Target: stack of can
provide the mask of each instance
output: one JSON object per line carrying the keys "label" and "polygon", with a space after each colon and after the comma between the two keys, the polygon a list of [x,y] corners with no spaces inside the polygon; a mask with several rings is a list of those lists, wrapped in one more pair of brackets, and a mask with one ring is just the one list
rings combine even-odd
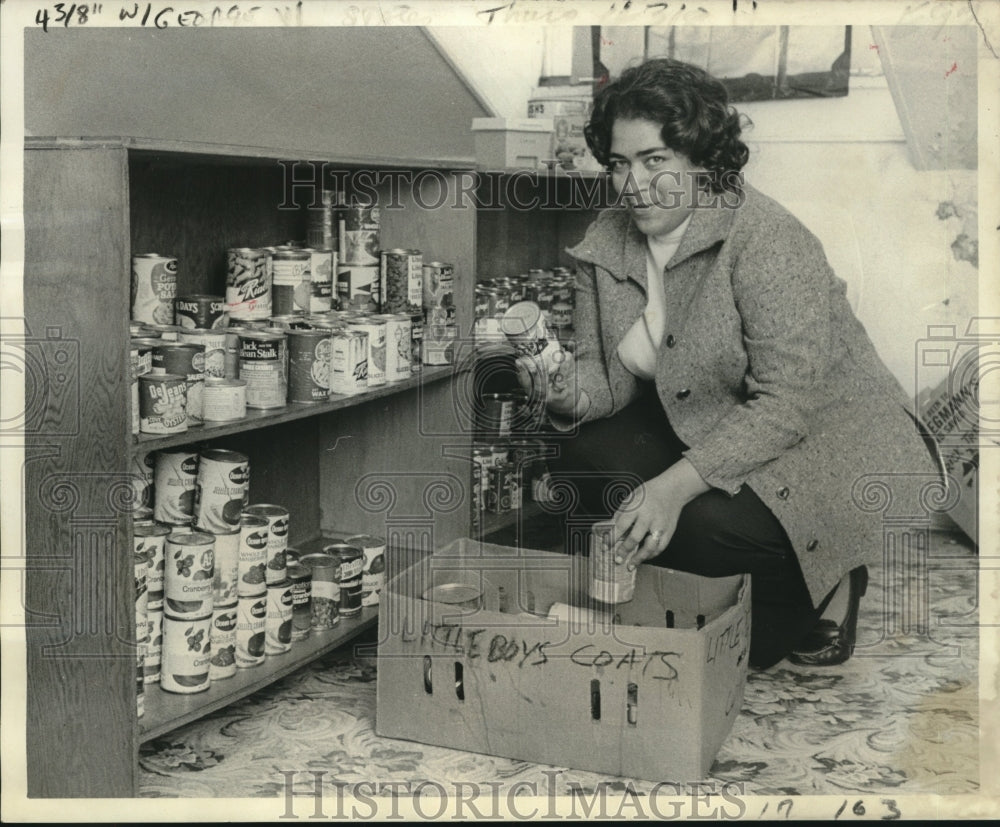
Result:
{"label": "stack of can", "polygon": [[573,333],[575,306],[575,291],[573,271],[564,267],[548,269],[532,269],[515,277],[501,278],[481,281],[476,285],[474,307],[474,330],[477,341],[498,340],[502,338],[500,320],[511,305],[520,301],[532,301],[539,305],[547,326],[555,331],[560,341],[566,341]]}
{"label": "stack of can", "polygon": [[337,269],[336,291],[341,309],[361,310],[376,313],[381,311],[380,258],[380,209],[369,202],[354,198],[350,204],[341,206],[338,212],[339,263]]}
{"label": "stack of can", "polygon": [[539,501],[544,500],[546,469],[545,457],[546,451],[545,442],[540,439],[516,439],[487,443],[477,443],[473,445],[472,458],[472,513],[474,526],[482,526],[484,514],[504,514],[519,510],[528,499]]}
{"label": "stack of can", "polygon": [[[240,621],[245,636],[237,640],[237,666],[252,667],[264,662],[265,656],[281,654],[291,649],[293,604],[292,587],[287,575],[286,551],[288,547],[289,513],[283,506],[271,504],[256,504],[244,509],[243,516],[265,521],[267,534],[266,551],[262,582],[256,582],[257,594],[247,594],[244,600],[248,612],[241,611]],[[263,626],[259,615],[261,599],[264,603]],[[263,638],[256,636],[263,630]]]}

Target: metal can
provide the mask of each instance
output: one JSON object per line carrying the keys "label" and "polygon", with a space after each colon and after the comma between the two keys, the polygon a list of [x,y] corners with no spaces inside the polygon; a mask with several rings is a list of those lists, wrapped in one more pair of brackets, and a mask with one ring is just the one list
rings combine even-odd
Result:
{"label": "metal can", "polygon": [[153,507],[155,470],[155,451],[149,451],[145,452],[141,451],[133,455],[131,459],[131,472],[133,484],[135,508],[133,512],[133,521],[140,509]]}
{"label": "metal can", "polygon": [[235,657],[237,668],[251,668],[261,665],[265,659],[265,644],[267,609],[268,599],[266,593],[255,596],[240,597],[237,606],[236,643]]}
{"label": "metal can", "polygon": [[311,290],[308,311],[314,313],[328,312],[332,307],[334,278],[337,268],[337,254],[330,246],[314,245],[305,249],[311,256],[310,267],[310,280]]}
{"label": "metal can", "polygon": [[168,526],[151,523],[133,526],[133,537],[134,553],[143,555],[147,562],[146,584],[147,594],[147,610],[162,608],[164,584],[164,547],[167,536],[172,532]]}
{"label": "metal can", "polygon": [[455,357],[455,350],[458,332],[457,325],[452,323],[446,324],[433,324],[429,322],[425,324],[422,346],[422,363],[431,366],[453,364]]}
{"label": "metal can", "polygon": [[267,584],[279,582],[286,579],[286,561],[285,552],[288,545],[289,521],[289,513],[287,509],[278,505],[266,504],[259,504],[245,507],[244,514],[257,517],[262,517],[268,520],[268,559],[265,573]]}
{"label": "metal can", "polygon": [[234,451],[218,449],[205,449],[198,454],[198,460],[192,524],[198,529],[215,532],[227,532],[239,526],[242,510],[248,500],[249,478],[249,458],[244,454]]}
{"label": "metal can", "polygon": [[163,616],[162,607],[154,608],[150,606],[147,610],[147,640],[143,660],[143,684],[157,683],[160,679],[160,671],[163,637]]}
{"label": "metal can", "polygon": [[504,462],[487,467],[487,488],[484,495],[485,505],[485,510],[492,513],[501,514],[507,513],[516,508],[515,501],[519,502],[519,487],[517,483],[515,470],[512,464]]}
{"label": "metal can", "polygon": [[321,193],[321,205],[317,208],[311,207],[308,211],[307,244],[312,247],[336,250],[339,243],[336,215],[340,202],[340,194],[335,190],[323,189]]}
{"label": "metal can", "polygon": [[347,538],[346,542],[350,545],[360,548],[363,554],[362,583],[361,602],[363,606],[379,606],[381,592],[384,586],[386,564],[385,560],[386,544],[384,539],[368,535],[357,535]]}
{"label": "metal can", "polygon": [[227,251],[226,311],[230,319],[265,319],[271,315],[271,280],[269,266],[269,256],[267,250],[254,248],[232,248]]}
{"label": "metal can", "polygon": [[237,597],[255,596],[263,594],[266,589],[266,570],[268,559],[269,521],[266,517],[250,515],[245,513],[241,516],[237,577]]}
{"label": "metal can", "polygon": [[567,302],[560,300],[553,303],[551,308],[550,319],[552,327],[558,330],[562,330],[573,326],[573,307]]}
{"label": "metal can", "polygon": [[423,600],[446,604],[451,609],[475,611],[481,608],[482,600],[482,588],[466,583],[442,583],[427,589],[421,596]]}
{"label": "metal can", "polygon": [[614,558],[615,530],[614,522],[610,520],[594,524],[589,537],[589,559],[590,581],[589,593],[592,598],[603,603],[617,603],[626,602],[633,599],[636,579],[636,570],[629,571],[624,564],[616,563]]}
{"label": "metal can", "polygon": [[209,669],[211,654],[211,633],[212,617],[210,609],[207,615],[195,618],[174,616],[165,612],[162,619],[163,631],[163,640],[160,671],[160,685],[163,690],[175,693],[189,694],[207,690],[210,684]]}
{"label": "metal can", "polygon": [[338,330],[331,333],[331,361],[330,390],[336,394],[351,395],[365,392],[368,387],[368,335],[365,331],[351,330]]}
{"label": "metal can", "polygon": [[238,379],[212,377],[205,380],[203,391],[203,418],[205,422],[220,422],[240,420],[246,417],[246,381]]}
{"label": "metal can", "polygon": [[518,397],[511,393],[490,393],[482,396],[480,403],[476,408],[476,427],[477,435],[486,439],[504,438],[510,436]]}
{"label": "metal can", "polygon": [[295,329],[287,331],[289,368],[288,375],[288,401],[292,403],[313,403],[325,401],[329,398],[332,344],[329,330],[319,329]]}
{"label": "metal can", "polygon": [[291,650],[293,615],[293,598],[291,582],[287,579],[267,585],[267,609],[265,629],[265,655],[271,655],[281,654]]}
{"label": "metal can", "polygon": [[340,577],[339,561],[336,556],[322,551],[301,556],[300,563],[310,570],[311,584],[311,605],[310,626],[312,630],[321,631],[332,629],[339,621],[340,589]]}
{"label": "metal can", "polygon": [[239,595],[237,587],[239,567],[240,537],[240,529],[238,526],[225,531],[211,531],[215,539],[214,550],[213,606],[234,605]]}
{"label": "metal can", "polygon": [[213,611],[210,635],[211,653],[209,668],[209,677],[211,681],[227,679],[235,676],[237,670],[236,663],[236,632],[238,613],[238,603],[235,599],[232,603],[216,606]]}
{"label": "metal can", "polygon": [[171,324],[146,324],[150,332],[146,335],[151,338],[158,338],[163,342],[177,342],[180,330],[178,326]]}
{"label": "metal can", "polygon": [[411,315],[420,311],[423,303],[423,256],[420,250],[408,249],[381,250],[380,305],[383,313],[404,313]]}
{"label": "metal can", "polygon": [[354,265],[378,265],[380,247],[380,209],[370,203],[355,202],[341,207],[338,214],[339,253],[341,262]]}
{"label": "metal can", "polygon": [[[310,568],[298,560],[293,561],[289,559],[287,565],[287,575],[291,586],[293,611],[292,616],[292,641],[305,640],[309,635],[311,624],[311,592],[312,576]],[[291,553],[291,548],[286,553]]]}
{"label": "metal can", "polygon": [[146,554],[136,551],[133,555],[135,594],[135,616],[136,642],[146,641],[147,635],[148,587],[147,582],[149,560]]}
{"label": "metal can", "polygon": [[311,307],[311,295],[312,291],[310,267],[312,262],[311,252],[301,249],[278,249],[272,255],[273,280],[272,285],[272,308],[274,314],[286,314],[298,312],[308,312]]}
{"label": "metal can", "polygon": [[418,313],[411,316],[411,343],[412,347],[411,356],[411,372],[420,372],[422,365],[422,347],[424,335],[424,318],[423,313]]}
{"label": "metal can", "polygon": [[188,429],[186,409],[187,391],[187,382],[186,377],[174,374],[147,374],[139,377],[140,432],[151,434],[167,434],[184,432]]}
{"label": "metal can", "polygon": [[340,263],[337,268],[337,282],[336,287],[337,297],[341,308],[374,313],[380,310],[379,284],[380,272],[377,266]]}
{"label": "metal can", "polygon": [[204,347],[203,371],[206,378],[210,377],[225,378],[226,333],[224,329],[211,330],[207,329],[192,329],[179,332],[179,344],[200,345]]}
{"label": "metal can", "polygon": [[328,543],[324,545],[324,552],[335,555],[339,565],[340,598],[339,613],[341,617],[354,617],[360,614],[362,607],[362,578],[364,563],[364,552],[359,548],[349,543]]}
{"label": "metal can", "polygon": [[386,321],[375,318],[361,318],[348,322],[347,326],[349,330],[358,330],[366,333],[368,338],[367,386],[370,388],[386,384]]}
{"label": "metal can", "polygon": [[270,327],[284,330],[305,329],[312,329],[314,326],[309,316],[301,313],[287,313],[269,317]]}
{"label": "metal can", "polygon": [[550,331],[539,306],[532,301],[520,301],[510,306],[501,320],[500,327],[517,356],[537,357],[547,350],[559,349],[557,337]]}
{"label": "metal can", "polygon": [[188,426],[202,423],[203,409],[202,397],[205,374],[205,349],[204,345],[173,343],[165,343],[152,348],[152,375],[172,374],[184,376],[186,385],[186,403],[185,408]]}
{"label": "metal can", "polygon": [[201,294],[192,294],[175,298],[174,303],[174,323],[182,329],[220,329],[225,327],[227,321],[226,312],[226,301],[224,296]]}
{"label": "metal can", "polygon": [[212,596],[214,575],[214,536],[203,532],[192,532],[184,533],[172,532],[165,541],[164,611],[175,618],[190,618],[210,616],[213,604]]}
{"label": "metal can", "polygon": [[380,320],[384,320],[386,324],[386,364],[385,373],[387,382],[395,382],[409,378],[411,374],[412,336],[411,320],[407,314],[382,314],[373,318]]}
{"label": "metal can", "polygon": [[160,338],[160,332],[149,324],[133,320],[129,321],[129,335],[131,339],[140,338]]}
{"label": "metal can", "polygon": [[239,377],[246,382],[246,403],[248,408],[263,409],[282,407],[287,403],[287,341],[284,334],[261,331],[242,331],[239,335]]}
{"label": "metal can", "polygon": [[131,431],[133,435],[137,435],[140,431],[139,388],[138,377],[151,371],[151,355],[152,345],[141,345],[140,340],[132,339],[130,343],[130,366],[129,375],[130,385]]}
{"label": "metal can", "polygon": [[132,320],[144,323],[168,325],[174,323],[174,308],[173,304],[177,290],[177,262],[176,258],[162,256],[154,253],[132,256],[131,308]]}
{"label": "metal can", "polygon": [[159,522],[174,525],[182,525],[191,523],[194,515],[199,462],[198,452],[183,448],[159,450],[155,455],[154,512],[154,519]]}
{"label": "metal can", "polygon": [[446,323],[455,321],[454,292],[454,264],[435,261],[423,264],[422,293],[422,304],[428,323]]}

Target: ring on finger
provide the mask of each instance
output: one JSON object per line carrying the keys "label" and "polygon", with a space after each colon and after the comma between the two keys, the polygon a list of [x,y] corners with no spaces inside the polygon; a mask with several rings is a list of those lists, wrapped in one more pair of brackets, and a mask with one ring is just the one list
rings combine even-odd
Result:
{"label": "ring on finger", "polygon": [[662,530],[657,529],[649,532],[649,536],[654,543],[658,543],[662,537],[664,533]]}

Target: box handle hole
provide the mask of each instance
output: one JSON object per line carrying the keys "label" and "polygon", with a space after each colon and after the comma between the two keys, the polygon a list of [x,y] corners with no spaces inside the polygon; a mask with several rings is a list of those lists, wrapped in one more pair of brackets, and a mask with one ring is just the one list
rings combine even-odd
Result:
{"label": "box handle hole", "polygon": [[464,702],[464,671],[463,664],[459,662],[455,662],[455,688],[457,699]]}
{"label": "box handle hole", "polygon": [[674,612],[671,610],[666,610],[666,628],[674,628]]}
{"label": "box handle hole", "polygon": [[425,692],[428,694],[432,694],[432,660],[430,656],[425,655],[423,659],[424,663],[423,668],[423,679]]}
{"label": "box handle hole", "polygon": [[696,623],[697,629],[703,628],[705,624],[705,614],[700,614],[696,616]]}
{"label": "box handle hole", "polygon": [[629,683],[627,690],[627,721],[630,726],[635,726],[637,722],[637,712],[638,702],[637,697],[638,691],[638,687],[636,683]]}
{"label": "box handle hole", "polygon": [[590,686],[590,696],[591,716],[594,721],[599,721],[601,717],[601,702],[600,681],[592,678]]}

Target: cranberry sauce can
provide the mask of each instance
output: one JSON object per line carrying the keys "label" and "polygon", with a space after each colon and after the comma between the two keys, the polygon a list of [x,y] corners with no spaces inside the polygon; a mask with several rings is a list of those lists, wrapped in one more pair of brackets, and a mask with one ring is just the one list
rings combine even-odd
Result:
{"label": "cranberry sauce can", "polygon": [[293,612],[292,619],[292,631],[291,636],[293,641],[302,640],[309,636],[311,625],[311,590],[312,576],[310,568],[306,565],[298,561],[287,560],[287,576],[291,585]]}
{"label": "cranberry sauce can", "polygon": [[265,659],[265,635],[268,597],[264,593],[256,596],[239,597],[237,608],[236,645],[235,655],[236,665],[240,668],[251,668],[261,665]]}
{"label": "cranberry sauce can", "polygon": [[311,585],[311,597],[310,602],[311,612],[310,629],[320,632],[331,629],[339,622],[340,588],[340,561],[335,555],[323,551],[301,556],[300,564],[310,569]]}
{"label": "cranberry sauce can", "polygon": [[211,531],[215,539],[214,550],[213,606],[217,607],[235,604],[239,595],[237,587],[239,566],[240,538],[240,529],[238,526],[225,531]]}
{"label": "cranberry sauce can", "polygon": [[227,251],[226,311],[230,319],[267,319],[271,314],[271,279],[268,261],[269,257],[267,250],[251,248],[232,248]]}
{"label": "cranberry sauce can", "polygon": [[143,661],[143,680],[144,684],[158,683],[160,679],[160,670],[163,636],[163,615],[162,606],[158,608],[147,607],[147,642],[145,648]]}
{"label": "cranberry sauce can", "polygon": [[238,604],[235,599],[231,604],[216,606],[213,611],[211,630],[211,655],[209,669],[209,677],[211,681],[226,679],[232,677],[236,674],[236,631],[238,611]]}
{"label": "cranberry sauce can", "polygon": [[210,617],[213,605],[212,597],[214,576],[214,535],[200,532],[181,533],[173,532],[166,538],[165,551],[164,605],[165,613],[176,618],[189,618]]}
{"label": "cranberry sauce can", "polygon": [[132,256],[132,281],[131,285],[132,317],[134,321],[150,324],[170,325],[174,323],[174,301],[177,290],[177,259],[152,253]]}
{"label": "cranberry sauce can", "polygon": [[293,597],[291,581],[285,580],[267,585],[267,609],[265,629],[265,655],[271,655],[282,654],[291,650],[293,615]]}
{"label": "cranberry sauce can", "polygon": [[239,526],[242,510],[248,501],[249,477],[249,458],[244,454],[229,450],[215,449],[205,449],[198,455],[197,478],[195,488],[194,506],[192,523],[197,529],[215,532],[227,532]]}
{"label": "cranberry sauce can", "polygon": [[210,686],[209,669],[211,654],[211,635],[212,617],[210,608],[207,616],[194,618],[173,616],[168,611],[163,614],[163,639],[160,670],[160,685],[163,690],[170,692],[188,694],[207,690]]}
{"label": "cranberry sauce can", "polygon": [[139,377],[140,432],[150,434],[168,434],[184,432],[188,429],[186,409],[187,391],[187,382],[186,377],[174,374],[147,374]]}
{"label": "cranberry sauce can", "polygon": [[287,340],[284,334],[261,331],[244,331],[240,333],[239,368],[239,378],[247,383],[246,398],[247,408],[266,409],[282,407],[287,403]]}
{"label": "cranberry sauce can", "polygon": [[341,207],[339,211],[339,253],[341,262],[353,265],[378,265],[380,246],[380,209],[370,204],[356,202]]}
{"label": "cranberry sauce can", "polygon": [[364,565],[364,555],[361,549],[349,543],[329,543],[324,546],[324,552],[335,555],[339,564],[340,601],[339,612],[341,617],[353,617],[360,614],[362,606],[362,577]]}
{"label": "cranberry sauce can", "polygon": [[133,526],[133,544],[135,554],[144,556],[147,562],[146,585],[148,610],[162,608],[164,583],[164,549],[166,538],[171,532],[171,527],[154,523]]}
{"label": "cranberry sauce can", "polygon": [[227,321],[225,296],[202,294],[192,294],[177,297],[174,302],[174,323],[183,329],[220,329],[225,327]]}
{"label": "cranberry sauce can", "polygon": [[266,570],[268,559],[269,521],[266,517],[252,515],[244,513],[241,518],[237,576],[237,597],[257,596],[264,594],[266,587]]}
{"label": "cranberry sauce can", "polygon": [[205,374],[205,349],[204,345],[173,343],[165,343],[154,348],[152,354],[152,375],[174,374],[184,376],[186,383],[186,414],[188,426],[202,423],[203,410],[202,397]]}
{"label": "cranberry sauce can", "polygon": [[330,331],[321,329],[297,329],[287,331],[289,364],[288,383],[288,403],[312,403],[325,401],[329,398],[330,382],[331,346]]}
{"label": "cranberry sauce can", "polygon": [[368,351],[367,384],[369,388],[386,384],[386,324],[384,320],[370,317],[356,319],[348,322],[348,329],[361,331],[366,333],[368,337]]}
{"label": "cranberry sauce can", "polygon": [[361,602],[363,606],[379,606],[381,592],[384,586],[386,562],[385,560],[386,544],[384,539],[368,535],[357,535],[347,538],[346,542],[351,545],[360,548],[363,553],[362,584]]}
{"label": "cranberry sauce can", "polygon": [[423,258],[421,250],[394,249],[381,251],[380,305],[382,312],[391,314],[404,313],[411,315],[421,311],[423,299]]}
{"label": "cranberry sauce can", "polygon": [[154,518],[157,522],[173,525],[184,525],[193,522],[199,464],[198,452],[183,448],[159,450],[155,455],[154,488]]}
{"label": "cranberry sauce can", "polygon": [[206,378],[203,391],[203,418],[205,422],[222,422],[239,420],[246,417],[246,381],[232,378],[213,378]]}
{"label": "cranberry sauce can", "polygon": [[287,509],[278,505],[266,504],[257,504],[244,508],[244,514],[267,519],[268,523],[268,554],[265,575],[266,584],[278,582],[286,579],[286,559],[285,552],[288,546],[289,520],[289,513]]}
{"label": "cranberry sauce can", "polygon": [[368,387],[368,335],[364,331],[346,330],[332,331],[331,340],[331,365],[330,390],[336,394],[351,395],[365,392]]}

